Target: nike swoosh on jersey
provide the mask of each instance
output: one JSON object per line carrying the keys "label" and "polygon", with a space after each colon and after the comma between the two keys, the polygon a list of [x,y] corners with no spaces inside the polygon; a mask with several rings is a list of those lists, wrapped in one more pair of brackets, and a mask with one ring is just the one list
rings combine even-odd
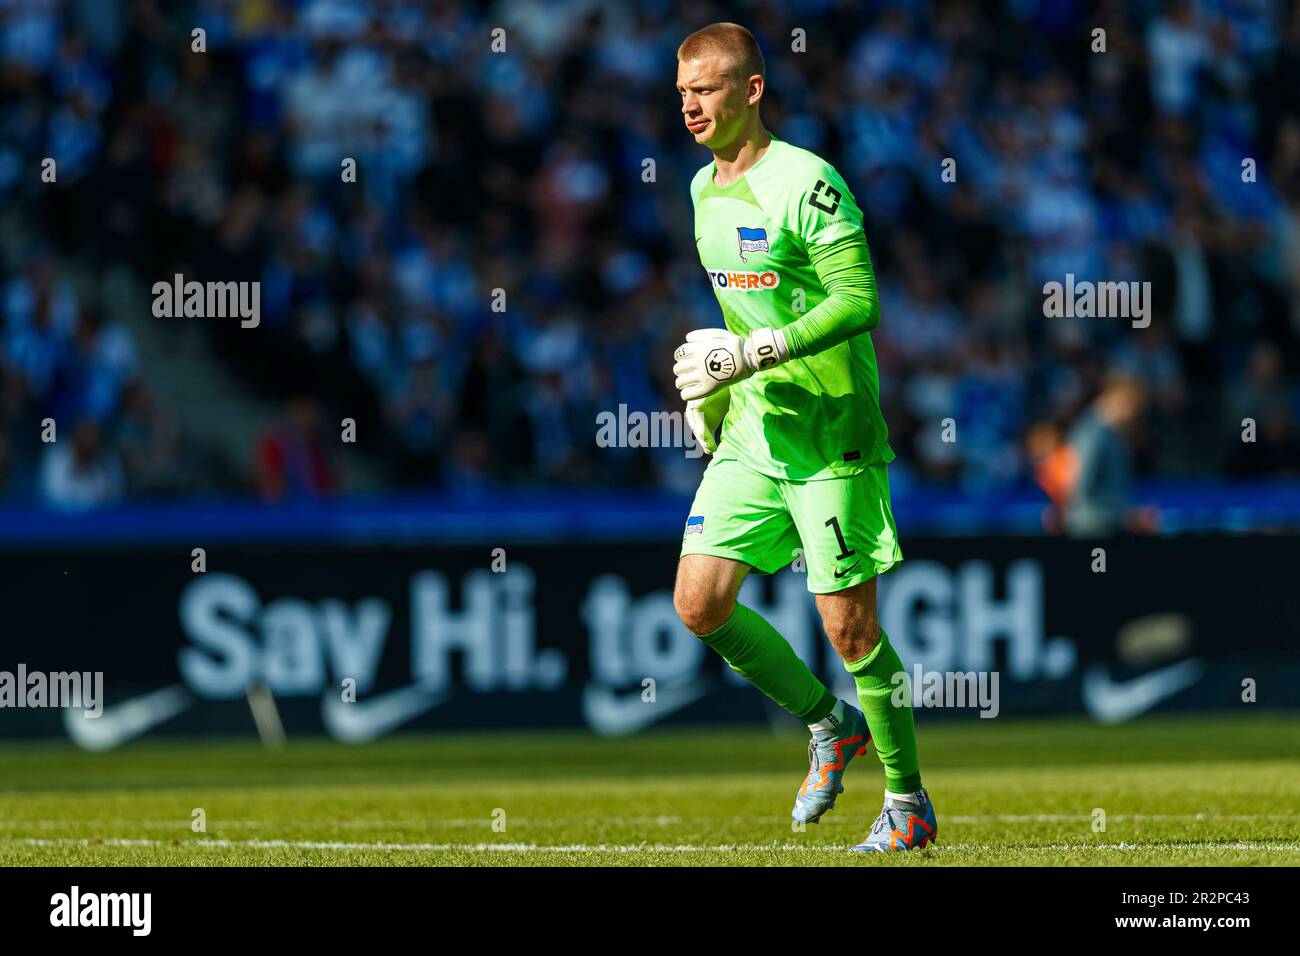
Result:
{"label": "nike swoosh on jersey", "polygon": [[1084,673],[1082,689],[1085,708],[1092,718],[1103,724],[1116,724],[1137,716],[1196,683],[1204,673],[1204,663],[1199,659],[1189,659],[1123,682],[1117,682],[1111,679],[1105,667],[1100,664],[1091,665]]}
{"label": "nike swoosh on jersey", "polygon": [[656,701],[643,701],[641,689],[620,693],[590,682],[584,687],[582,705],[584,721],[596,732],[605,736],[623,736],[632,734],[660,720],[706,696],[710,689],[709,682],[699,677],[686,685],[656,688]]}
{"label": "nike swoosh on jersey", "polygon": [[189,708],[194,699],[184,685],[177,684],[104,708],[98,717],[85,716],[85,708],[69,707],[63,709],[63,722],[68,735],[76,745],[90,751],[102,751],[112,749],[137,737]]}
{"label": "nike swoosh on jersey", "polygon": [[448,694],[432,691],[420,683],[352,702],[345,702],[337,692],[326,693],[322,698],[322,719],[328,734],[346,743],[365,743],[384,735],[405,723],[443,703],[449,698]]}
{"label": "nike swoosh on jersey", "polygon": [[834,578],[839,579],[846,575],[857,567],[860,563],[860,561],[855,563],[848,568],[841,571],[838,570],[834,572]]}

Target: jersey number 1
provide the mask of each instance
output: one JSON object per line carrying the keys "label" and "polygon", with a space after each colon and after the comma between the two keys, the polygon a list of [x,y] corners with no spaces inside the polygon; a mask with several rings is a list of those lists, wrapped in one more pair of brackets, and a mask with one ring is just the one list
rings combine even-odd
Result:
{"label": "jersey number 1", "polygon": [[850,549],[844,537],[839,523],[837,517],[833,516],[824,523],[827,526],[832,528],[836,536],[840,548],[840,552],[835,558],[836,562],[842,560],[856,553],[854,549]]}

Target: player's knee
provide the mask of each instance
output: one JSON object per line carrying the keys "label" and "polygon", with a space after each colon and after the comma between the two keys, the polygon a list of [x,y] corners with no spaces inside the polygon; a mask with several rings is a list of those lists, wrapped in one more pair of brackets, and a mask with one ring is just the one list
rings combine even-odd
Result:
{"label": "player's knee", "polygon": [[718,596],[690,589],[678,588],[674,594],[674,606],[679,618],[687,629],[697,637],[711,633],[725,624],[732,612],[731,602]]}
{"label": "player's knee", "polygon": [[824,628],[830,641],[842,658],[847,661],[859,660],[871,653],[880,641],[880,631],[874,620],[864,615],[844,615],[823,621]]}

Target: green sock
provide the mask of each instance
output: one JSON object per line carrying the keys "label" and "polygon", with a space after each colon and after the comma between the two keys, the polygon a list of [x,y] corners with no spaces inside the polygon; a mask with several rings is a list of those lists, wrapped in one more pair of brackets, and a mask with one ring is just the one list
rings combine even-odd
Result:
{"label": "green sock", "polygon": [[909,698],[902,706],[895,706],[890,698],[895,688],[892,677],[905,670],[885,631],[881,630],[879,643],[867,656],[858,661],[845,663],[845,668],[854,678],[859,698],[875,747],[885,771],[886,789],[899,795],[921,790],[921,779],[913,716]]}
{"label": "green sock", "polygon": [[738,603],[732,615],[719,629],[700,637],[720,654],[730,667],[777,704],[806,724],[818,722],[830,713],[837,700],[815,676],[776,629],[755,611]]}

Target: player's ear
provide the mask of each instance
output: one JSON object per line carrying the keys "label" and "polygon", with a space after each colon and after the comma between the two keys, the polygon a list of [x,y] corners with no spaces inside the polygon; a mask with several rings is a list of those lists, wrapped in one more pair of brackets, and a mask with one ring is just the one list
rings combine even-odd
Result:
{"label": "player's ear", "polygon": [[750,106],[758,104],[765,90],[765,80],[763,76],[759,74],[754,74],[748,79],[747,102]]}

